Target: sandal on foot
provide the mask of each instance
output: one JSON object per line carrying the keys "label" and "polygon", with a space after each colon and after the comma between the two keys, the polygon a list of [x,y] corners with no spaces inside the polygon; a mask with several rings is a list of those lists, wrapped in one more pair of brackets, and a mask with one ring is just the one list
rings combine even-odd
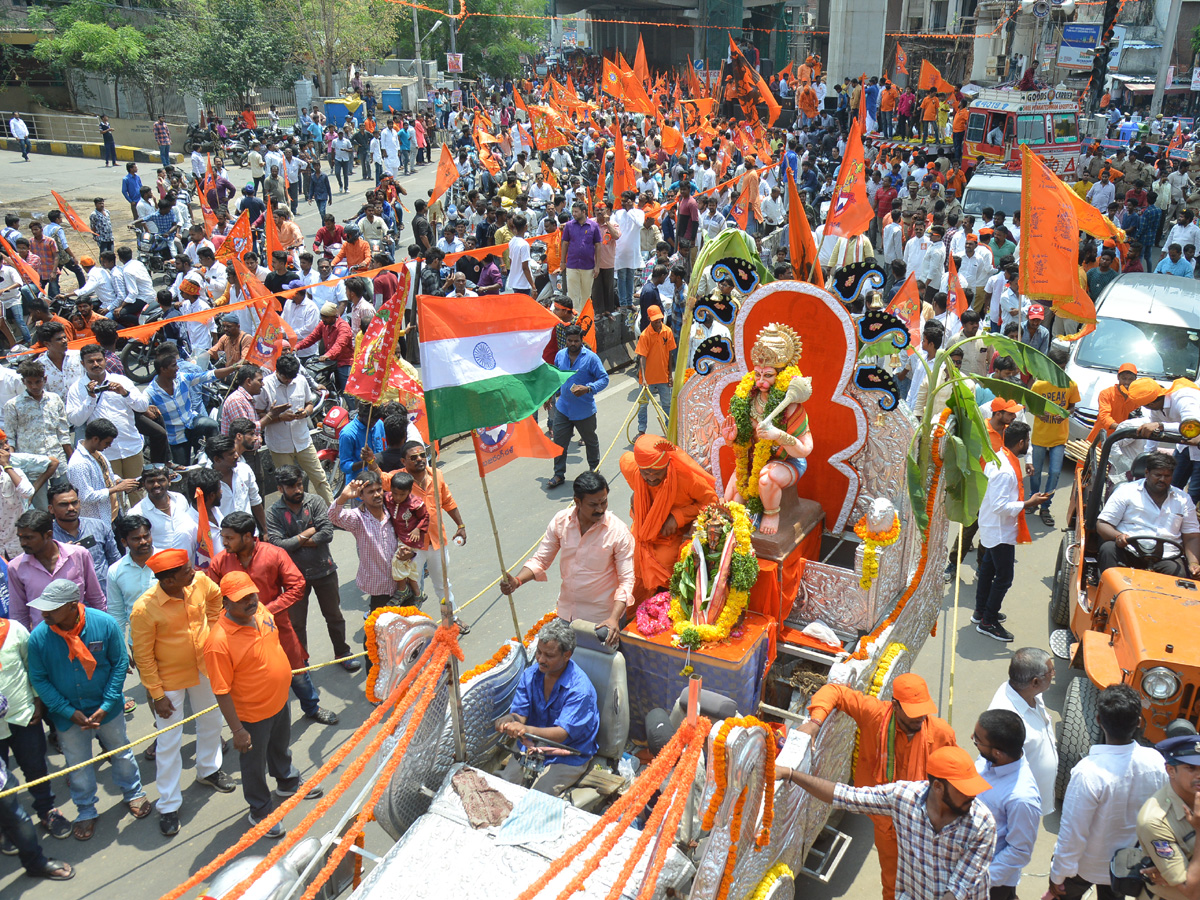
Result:
{"label": "sandal on foot", "polygon": [[93,836],[95,831],[96,823],[95,819],[80,821],[75,823],[72,830],[73,837],[77,840],[82,841],[90,840]]}
{"label": "sandal on foot", "polygon": [[556,488],[564,484],[566,479],[562,476],[553,476],[546,484],[546,489],[548,490]]}
{"label": "sandal on foot", "polygon": [[136,709],[137,705],[137,701],[131,698],[127,698],[124,705],[124,712],[127,714],[132,712]]}
{"label": "sandal on foot", "polygon": [[149,815],[152,809],[150,802],[145,797],[141,797],[129,802],[127,805],[130,812],[134,818],[139,819],[143,818]]}
{"label": "sandal on foot", "polygon": [[1042,510],[1040,513],[1041,522],[1048,527],[1053,528],[1055,525],[1055,521],[1053,516],[1049,510]]}

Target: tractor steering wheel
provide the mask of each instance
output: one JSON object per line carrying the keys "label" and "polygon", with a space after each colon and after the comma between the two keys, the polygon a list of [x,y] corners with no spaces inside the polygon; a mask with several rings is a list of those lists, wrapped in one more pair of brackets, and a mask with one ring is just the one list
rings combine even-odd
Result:
{"label": "tractor steering wheel", "polygon": [[[1118,555],[1135,567],[1139,564],[1158,562],[1164,559],[1164,550],[1167,545],[1175,547],[1179,552],[1181,558],[1184,552],[1183,544],[1177,539],[1153,535],[1127,535],[1126,540],[1126,546],[1122,548],[1118,547]],[[1143,542],[1153,544],[1153,550],[1147,550]]]}

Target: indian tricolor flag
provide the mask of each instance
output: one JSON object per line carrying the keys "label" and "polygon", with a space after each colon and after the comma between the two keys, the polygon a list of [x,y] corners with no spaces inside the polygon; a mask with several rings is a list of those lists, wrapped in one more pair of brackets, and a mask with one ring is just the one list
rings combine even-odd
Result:
{"label": "indian tricolor flag", "polygon": [[572,375],[544,362],[542,355],[550,331],[561,322],[558,317],[531,298],[520,294],[504,294],[479,300],[421,295],[418,299],[420,354],[430,441],[473,430],[518,422],[534,413]]}

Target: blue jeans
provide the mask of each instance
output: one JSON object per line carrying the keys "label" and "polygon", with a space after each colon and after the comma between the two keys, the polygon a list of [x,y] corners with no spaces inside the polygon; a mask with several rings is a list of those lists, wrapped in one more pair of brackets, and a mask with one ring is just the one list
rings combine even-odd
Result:
{"label": "blue jeans", "polygon": [[893,133],[892,129],[893,111],[881,111],[879,115],[879,124],[881,133],[884,138],[890,138]]}
{"label": "blue jeans", "polygon": [[636,275],[639,270],[634,268],[616,269],[618,299],[620,307],[627,308],[632,307],[634,294],[634,283]]}
{"label": "blue jeans", "polygon": [[[671,404],[671,386],[668,382],[660,384],[647,384],[647,388],[662,408],[664,413],[669,417]],[[646,404],[640,404],[638,412],[638,433],[644,433],[647,429],[650,404],[647,400]]]}
{"label": "blue jeans", "polygon": [[31,151],[31,142],[28,138],[18,139],[18,144],[23,157],[27,162],[28,156]]}
{"label": "blue jeans", "polygon": [[170,144],[160,145],[160,156],[163,167],[167,167],[172,164],[171,157],[171,153]]}
{"label": "blue jeans", "polygon": [[327,199],[315,199],[315,203],[317,207],[320,219],[323,221],[326,213],[326,208],[328,201]]}
{"label": "blue jeans", "polygon": [[299,701],[303,712],[307,715],[315,714],[319,708],[319,695],[311,680],[310,673],[293,674],[291,684],[293,692]]}
{"label": "blue jeans", "polygon": [[[34,824],[14,795],[0,800],[0,833],[17,847],[21,864],[30,875],[38,875],[45,870],[49,862],[41,847]],[[6,781],[0,790],[9,790],[18,786],[19,781],[9,772]]]}
{"label": "blue jeans", "polygon": [[[1033,471],[1030,477],[1030,486],[1031,494],[1036,494],[1042,490],[1041,476],[1044,467],[1048,469],[1045,492],[1053,495],[1057,487],[1063,464],[1065,449],[1065,444],[1052,447],[1045,447],[1034,444],[1032,448],[1032,459]],[[1051,501],[1047,500],[1041,507],[1041,512],[1049,511]]]}
{"label": "blue jeans", "polygon": [[410,162],[410,150],[401,149],[398,151],[399,161],[399,167],[403,170],[403,174],[410,174],[411,169]]}
{"label": "blue jeans", "polygon": [[[102,748],[118,748],[128,743],[124,715],[119,713],[96,729],[85,730],[77,725],[58,731],[60,743],[68,768],[86,762],[93,757],[92,746],[93,738],[97,739]],[[85,821],[97,818],[97,784],[95,766],[88,766],[67,776],[72,800],[77,810],[77,821]],[[145,796],[137,764],[131,751],[127,749],[107,761],[111,763],[113,783],[122,793],[123,802],[128,803]]]}
{"label": "blue jeans", "polygon": [[1015,562],[1015,544],[999,544],[992,548],[980,547],[975,606],[975,612],[984,624],[998,624],[998,617],[1005,594],[1012,584],[1014,578]]}
{"label": "blue jeans", "polygon": [[1200,466],[1196,466],[1191,457],[1187,446],[1178,446],[1175,455],[1176,464],[1172,481],[1172,485],[1185,490],[1194,501],[1200,496]]}

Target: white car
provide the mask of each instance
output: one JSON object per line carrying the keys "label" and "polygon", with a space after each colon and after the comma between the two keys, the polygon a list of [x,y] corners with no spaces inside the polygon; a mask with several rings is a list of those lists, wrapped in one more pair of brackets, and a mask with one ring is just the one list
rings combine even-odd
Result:
{"label": "white car", "polygon": [[1200,363],[1200,284],[1196,279],[1154,274],[1131,273],[1121,275],[1111,282],[1096,301],[1097,323],[1095,331],[1082,339],[1070,343],[1070,354],[1065,371],[1079,387],[1081,399],[1070,416],[1070,439],[1085,439],[1096,422],[1099,392],[1116,383],[1117,370],[1125,362],[1137,365],[1139,377],[1152,377],[1165,384],[1181,376],[1195,381]]}

